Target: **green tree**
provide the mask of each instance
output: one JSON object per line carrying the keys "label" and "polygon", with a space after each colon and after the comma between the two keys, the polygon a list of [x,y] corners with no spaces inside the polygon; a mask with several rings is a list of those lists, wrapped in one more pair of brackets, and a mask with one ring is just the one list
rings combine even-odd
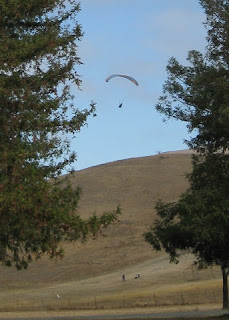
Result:
{"label": "green tree", "polygon": [[168,78],[163,87],[163,94],[160,98],[156,106],[157,110],[168,118],[174,118],[186,122],[189,132],[197,132],[196,136],[188,141],[186,141],[189,147],[196,150],[213,152],[220,149],[223,151],[227,150],[229,146],[229,108],[228,104],[229,98],[229,47],[228,43],[229,35],[229,5],[227,0],[201,0],[200,3],[204,8],[207,15],[207,20],[205,24],[209,33],[207,38],[208,44],[205,55],[195,50],[190,51],[187,58],[188,66],[181,65],[173,56],[169,61],[167,66]]}
{"label": "green tree", "polygon": [[208,57],[216,61],[219,60],[222,65],[229,66],[229,7],[228,0],[217,0],[219,1],[211,0],[199,0],[200,3],[204,9],[207,17],[207,20],[205,24],[208,34],[207,41],[208,39]]}
{"label": "green tree", "polygon": [[70,150],[69,134],[74,136],[86,123],[88,116],[93,115],[95,108],[94,102],[88,109],[80,110],[74,106],[70,86],[75,85],[79,87],[81,82],[76,70],[77,65],[81,64],[77,51],[77,43],[82,37],[81,28],[76,19],[81,6],[74,0],[0,0],[0,157],[0,260],[7,266],[15,265],[18,269],[25,268],[32,259],[37,258],[46,253],[51,257],[63,256],[61,241],[86,240],[88,236],[96,236],[102,228],[115,221],[120,210],[110,213],[105,213],[100,217],[94,216],[84,221],[77,213],[77,205],[80,195],[80,188],[74,189],[67,179],[58,179],[65,168],[70,172],[77,155]]}
{"label": "green tree", "polygon": [[222,154],[209,155],[203,158],[199,155],[193,156],[193,171],[188,177],[191,186],[180,197],[176,202],[169,203],[165,203],[158,201],[155,208],[159,217],[145,234],[145,240],[152,245],[155,250],[160,251],[163,247],[170,256],[170,261],[178,264],[180,254],[185,251],[192,253],[197,257],[197,267],[202,268],[213,265],[221,266],[223,278],[223,308],[228,308],[228,282],[227,280],[229,272],[229,199],[228,195],[229,185],[229,156]]}
{"label": "green tree", "polygon": [[151,244],[156,251],[164,248],[169,255],[172,262],[178,262],[180,250],[188,250],[196,256],[199,267],[206,267],[214,264],[221,267],[223,278],[223,307],[228,309],[228,282],[227,278],[229,273],[229,245],[228,241],[229,223],[229,199],[228,195],[229,185],[229,157],[227,152],[229,148],[229,94],[228,43],[229,5],[227,0],[199,0],[207,15],[206,25],[208,33],[207,39],[208,43],[205,55],[193,50],[188,53],[187,66],[183,66],[174,58],[170,59],[167,67],[168,77],[163,88],[163,94],[159,99],[156,108],[159,112],[165,115],[168,119],[172,118],[186,122],[188,130],[196,134],[186,141],[187,145],[197,153],[192,158],[192,172],[187,176],[190,186],[180,197],[176,202],[168,203],[158,202],[155,208],[159,217],[145,235],[145,240]]}

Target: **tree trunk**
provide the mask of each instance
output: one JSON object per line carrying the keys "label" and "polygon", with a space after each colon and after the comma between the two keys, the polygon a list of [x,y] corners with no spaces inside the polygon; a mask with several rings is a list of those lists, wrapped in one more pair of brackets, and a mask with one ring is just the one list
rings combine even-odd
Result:
{"label": "tree trunk", "polygon": [[223,309],[228,309],[229,305],[228,292],[228,270],[226,268],[222,267],[221,266],[223,278]]}

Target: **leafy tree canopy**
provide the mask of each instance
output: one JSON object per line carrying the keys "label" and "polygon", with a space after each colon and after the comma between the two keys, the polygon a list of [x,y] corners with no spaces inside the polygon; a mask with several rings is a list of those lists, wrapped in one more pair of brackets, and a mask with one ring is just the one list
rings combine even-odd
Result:
{"label": "leafy tree canopy", "polygon": [[221,154],[215,155],[208,155],[204,162],[200,161],[199,156],[194,156],[193,160],[194,164],[193,170],[189,177],[190,186],[188,190],[182,194],[178,201],[171,203],[164,203],[160,200],[156,206],[157,213],[160,219],[158,219],[145,236],[147,241],[157,250],[161,250],[162,246],[170,256],[172,262],[178,262],[179,255],[183,250],[187,250],[197,256],[198,260],[202,266],[215,264],[229,268],[229,240],[226,236],[229,231],[229,200],[228,196],[229,184],[229,157]]}
{"label": "leafy tree canopy", "polygon": [[214,60],[228,68],[229,64],[229,5],[228,0],[200,0],[199,2],[204,9],[207,19],[205,25],[207,29],[208,33],[208,38],[207,36],[208,44],[208,58]]}
{"label": "leafy tree canopy", "polygon": [[186,142],[190,148],[199,150],[207,148],[211,152],[221,149],[225,151],[229,146],[229,108],[228,104],[229,98],[229,36],[229,5],[227,0],[202,0],[200,2],[204,9],[207,15],[207,20],[205,24],[208,31],[208,45],[205,55],[195,50],[189,51],[187,59],[187,66],[181,65],[173,56],[169,61],[167,68],[168,78],[163,87],[163,93],[155,108],[167,118],[174,118],[186,122],[189,132],[198,132],[195,137]]}
{"label": "leafy tree canopy", "polygon": [[180,197],[177,201],[170,203],[158,202],[155,208],[159,218],[154,222],[149,231],[145,233],[145,240],[152,245],[155,250],[164,249],[170,256],[171,262],[179,262],[179,256],[182,250],[187,250],[195,255],[198,267],[206,267],[210,265],[217,265],[221,267],[223,276],[223,307],[228,309],[228,284],[227,279],[229,272],[229,199],[228,195],[229,185],[229,104],[229,78],[228,57],[229,5],[228,0],[199,0],[206,13],[207,17],[205,25],[208,32],[207,40],[208,44],[205,54],[193,50],[188,53],[187,65],[183,67],[173,56],[169,61],[167,68],[168,78],[163,87],[163,93],[155,108],[168,119],[172,118],[186,122],[189,132],[194,132],[195,136],[186,141],[187,145],[196,152],[192,158],[192,172],[187,175],[190,186]]}

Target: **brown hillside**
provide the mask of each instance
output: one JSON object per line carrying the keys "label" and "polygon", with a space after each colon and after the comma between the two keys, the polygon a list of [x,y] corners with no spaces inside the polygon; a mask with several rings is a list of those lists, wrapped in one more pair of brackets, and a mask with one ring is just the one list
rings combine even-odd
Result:
{"label": "brown hillside", "polygon": [[28,270],[17,272],[13,269],[8,269],[0,266],[0,287],[5,288],[40,286],[69,281],[76,281],[116,271],[122,272],[123,268],[141,263],[159,255],[152,252],[150,247],[143,240],[142,234],[153,221],[155,217],[154,206],[159,197],[165,201],[174,201],[188,187],[185,175],[190,169],[190,152],[173,152],[152,156],[122,160],[93,167],[76,172],[72,178],[73,183],[82,187],[83,193],[79,206],[79,213],[85,218],[94,212],[98,214],[115,209],[119,204],[122,209],[121,221],[106,231],[107,236],[94,241],[90,241],[86,245],[76,244],[65,245],[66,253],[65,257],[62,261],[52,262],[45,258],[31,265]]}

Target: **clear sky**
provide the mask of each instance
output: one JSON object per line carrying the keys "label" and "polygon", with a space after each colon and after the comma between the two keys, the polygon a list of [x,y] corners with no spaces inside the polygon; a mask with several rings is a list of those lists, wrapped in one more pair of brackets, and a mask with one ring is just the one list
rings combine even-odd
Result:
{"label": "clear sky", "polygon": [[[84,32],[84,37],[79,43],[79,56],[84,64],[76,69],[82,78],[82,91],[73,88],[75,97],[74,102],[80,109],[88,106],[93,99],[97,104],[96,117],[90,117],[87,124],[72,142],[72,149],[77,152],[78,158],[74,168],[77,170],[113,161],[135,157],[147,156],[162,152],[188,148],[183,142],[184,138],[190,137],[184,124],[176,121],[162,122],[163,118],[155,109],[155,104],[162,92],[162,86],[166,78],[166,66],[169,58],[174,55],[181,63],[185,64],[188,51],[194,49],[203,52],[206,44],[206,32],[204,27],[205,15],[197,0],[81,0],[81,11],[78,16],[78,20]],[[115,78],[105,83],[106,76],[115,73],[120,73],[129,75],[135,78],[139,84],[138,88],[131,82],[123,78]],[[121,102],[123,107],[118,107]]]}

